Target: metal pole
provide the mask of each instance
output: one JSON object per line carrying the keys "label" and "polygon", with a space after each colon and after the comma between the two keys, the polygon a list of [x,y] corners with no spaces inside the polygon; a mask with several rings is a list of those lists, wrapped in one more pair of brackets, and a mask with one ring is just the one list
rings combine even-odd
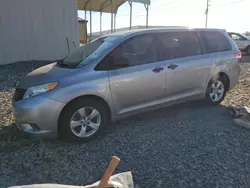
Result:
{"label": "metal pole", "polygon": [[113,7],[112,0],[111,1],[111,33],[113,33]]}
{"label": "metal pole", "polygon": [[118,13],[115,13],[114,16],[114,32],[116,32],[116,14]]}
{"label": "metal pole", "polygon": [[113,33],[113,13],[111,13],[111,33]]}
{"label": "metal pole", "polygon": [[91,0],[89,0],[90,14],[90,40],[92,40],[92,16],[91,5],[91,3],[92,5]]}
{"label": "metal pole", "polygon": [[208,20],[208,15],[209,9],[210,3],[209,5],[210,1],[211,0],[207,0],[207,3],[205,12],[206,16],[205,23],[205,28],[207,28]]}
{"label": "metal pole", "polygon": [[100,37],[102,34],[102,12],[100,12]]}
{"label": "metal pole", "polygon": [[85,1],[85,6],[84,4],[85,10],[85,22],[87,20],[87,16],[86,7],[86,0]]}
{"label": "metal pole", "polygon": [[132,2],[129,2],[130,8],[130,31],[132,27]]}
{"label": "metal pole", "polygon": [[147,14],[146,15],[146,28],[148,28],[148,17],[149,9],[149,5],[144,4]]}

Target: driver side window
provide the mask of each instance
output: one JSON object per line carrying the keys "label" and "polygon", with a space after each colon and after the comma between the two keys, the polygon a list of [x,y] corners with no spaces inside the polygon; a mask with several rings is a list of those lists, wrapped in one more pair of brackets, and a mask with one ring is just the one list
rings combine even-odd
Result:
{"label": "driver side window", "polygon": [[129,66],[135,66],[150,63],[157,61],[157,49],[155,43],[154,35],[150,34],[145,34],[147,35],[140,35],[132,38],[125,42],[126,43],[121,44],[121,50],[123,54],[123,57],[128,60],[129,64]]}
{"label": "driver side window", "polygon": [[[122,43],[117,47],[105,58],[103,63],[100,64],[112,64],[112,69],[118,69],[128,67],[136,66],[149,63],[156,62],[158,57],[157,46],[156,48],[155,42],[156,42],[155,38],[153,34],[146,34],[142,35],[139,35],[131,38],[127,40]],[[106,67],[111,67],[109,66],[103,66]]]}
{"label": "driver side window", "polygon": [[234,34],[231,34],[232,39],[235,40],[243,40],[245,39],[241,36],[237,34],[233,33]]}

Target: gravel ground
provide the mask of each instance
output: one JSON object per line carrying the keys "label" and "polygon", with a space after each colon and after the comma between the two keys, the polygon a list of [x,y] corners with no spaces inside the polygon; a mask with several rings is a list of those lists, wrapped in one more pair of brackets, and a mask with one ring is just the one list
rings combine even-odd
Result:
{"label": "gravel ground", "polygon": [[11,106],[10,106],[12,87],[19,78],[35,68],[45,64],[40,62],[32,62],[30,63],[21,63],[0,67],[0,183],[0,187],[36,183],[55,183],[81,185],[91,183],[100,179],[112,155],[117,155],[122,159],[117,172],[132,170],[134,181],[141,187],[162,188],[169,187],[250,187],[250,131],[234,125],[231,117],[227,115],[226,106],[231,105],[250,105],[250,64],[241,64],[242,72],[240,81],[236,88],[228,94],[221,106],[208,106],[199,101],[154,111],[131,117],[111,125],[108,129],[106,135],[86,144],[80,143],[68,143],[60,141],[43,141],[28,137],[16,130],[11,117]]}

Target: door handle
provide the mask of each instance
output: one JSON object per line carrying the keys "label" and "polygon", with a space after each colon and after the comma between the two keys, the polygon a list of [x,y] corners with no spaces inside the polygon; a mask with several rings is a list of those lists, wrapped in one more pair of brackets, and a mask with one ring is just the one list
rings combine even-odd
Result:
{"label": "door handle", "polygon": [[152,71],[156,73],[158,73],[163,70],[165,69],[162,67],[155,67],[155,69],[154,67]]}
{"label": "door handle", "polygon": [[167,68],[173,70],[179,66],[175,64],[170,64],[170,66],[169,64]]}

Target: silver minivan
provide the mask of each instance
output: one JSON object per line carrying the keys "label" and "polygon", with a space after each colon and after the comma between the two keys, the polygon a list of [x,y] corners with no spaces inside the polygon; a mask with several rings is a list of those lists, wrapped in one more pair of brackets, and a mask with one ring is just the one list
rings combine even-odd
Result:
{"label": "silver minivan", "polygon": [[239,63],[241,54],[235,43],[224,30],[210,29],[169,28],[163,29],[139,30],[113,34],[101,37],[78,49],[73,53],[61,61],[42,67],[26,75],[17,86],[13,98],[13,106],[17,127],[21,130],[30,134],[51,137],[63,136],[62,138],[80,139],[85,141],[93,138],[99,134],[110,122],[132,114],[195,99],[204,99],[213,104],[219,104],[225,96],[226,92],[233,88],[237,84],[239,77]]}

